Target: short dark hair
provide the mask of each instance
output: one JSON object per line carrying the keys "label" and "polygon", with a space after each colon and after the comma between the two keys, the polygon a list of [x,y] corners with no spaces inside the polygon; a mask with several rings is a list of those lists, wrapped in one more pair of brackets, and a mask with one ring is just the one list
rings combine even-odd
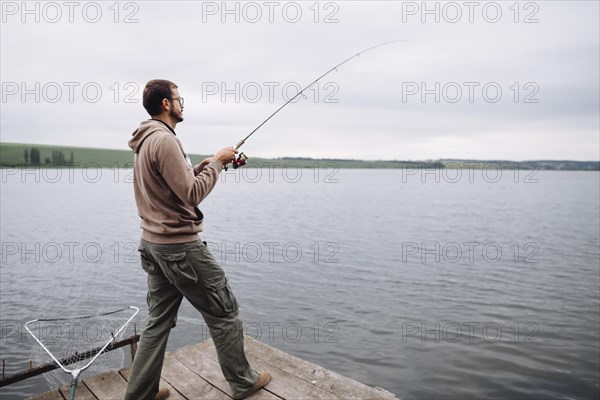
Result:
{"label": "short dark hair", "polygon": [[160,114],[162,110],[162,100],[166,98],[170,99],[172,95],[172,89],[178,88],[172,81],[156,79],[148,82],[145,87],[143,93],[143,105],[150,116],[154,116]]}

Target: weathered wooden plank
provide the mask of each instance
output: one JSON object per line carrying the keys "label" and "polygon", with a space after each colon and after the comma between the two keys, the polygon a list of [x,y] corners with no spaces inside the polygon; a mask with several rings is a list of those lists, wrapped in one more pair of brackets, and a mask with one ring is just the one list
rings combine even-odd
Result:
{"label": "weathered wooden plank", "polygon": [[275,365],[279,368],[302,379],[331,392],[345,399],[394,399],[395,395],[383,389],[370,387],[361,383],[284,352],[267,345],[250,337],[246,337],[245,344],[246,353],[253,357],[271,365]]}
{"label": "weathered wooden plank", "polygon": [[39,395],[30,398],[27,400],[65,400],[65,397],[63,397],[58,389],[55,390],[43,393]]}
{"label": "weathered wooden plank", "polygon": [[[161,377],[159,385],[160,388],[167,388],[171,391],[170,392],[169,400],[188,400],[183,396],[171,385]],[[129,367],[119,370],[119,374],[127,381],[129,380],[130,367]]]}
{"label": "weathered wooden plank", "polygon": [[129,380],[129,376],[131,367],[126,367],[121,369],[117,372],[128,382]]}
{"label": "weathered wooden plank", "polygon": [[266,363],[248,354],[248,360],[253,367],[259,371],[264,370],[268,370],[271,374],[273,378],[271,382],[268,386],[268,390],[276,395],[285,399],[340,399],[342,398],[333,393],[317,386],[283,370],[274,365]]}
{"label": "weathered wooden plank", "polygon": [[121,375],[120,375],[115,371],[111,371],[83,379],[83,382],[94,395],[99,399],[120,399],[124,398],[126,387],[126,382]]}
{"label": "weathered wooden plank", "polygon": [[[76,387],[75,400],[97,400],[99,399],[86,387],[84,383],[80,381]],[[65,399],[69,399],[70,390],[70,386],[64,386],[59,389],[61,393]]]}
{"label": "weathered wooden plank", "polygon": [[[229,384],[223,376],[219,363],[211,358],[206,352],[198,349],[194,346],[187,346],[172,353],[174,357],[191,370],[230,396],[233,396]],[[250,398],[254,400],[276,400],[280,399],[265,390],[260,390]],[[203,350],[211,347],[205,345]]]}
{"label": "weathered wooden plank", "polygon": [[232,400],[229,396],[210,384],[192,371],[170,354],[167,354],[163,365],[162,373],[162,377],[187,399],[198,399],[203,398],[219,400]]}
{"label": "weathered wooden plank", "polygon": [[213,340],[209,338],[208,340],[191,345],[185,346],[186,348],[192,347],[200,351],[201,351],[207,348],[213,347],[215,346]]}
{"label": "weathered wooden plank", "polygon": [[172,354],[175,358],[189,369],[220,390],[231,396],[228,383],[222,374],[219,363],[211,359],[204,353],[195,349],[193,346],[188,346],[179,349]]}
{"label": "weathered wooden plank", "polygon": [[[309,382],[285,371],[281,369],[275,364],[270,364],[253,357],[247,353],[251,365],[258,371],[267,370],[272,374],[272,380],[266,389],[275,395],[285,399],[340,399],[340,397]],[[217,360],[216,348],[214,346],[208,347],[202,351],[214,360]]]}

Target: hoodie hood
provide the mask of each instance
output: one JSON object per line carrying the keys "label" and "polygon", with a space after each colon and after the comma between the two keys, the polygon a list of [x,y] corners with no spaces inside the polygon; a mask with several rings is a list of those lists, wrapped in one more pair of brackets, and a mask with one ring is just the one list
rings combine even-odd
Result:
{"label": "hoodie hood", "polygon": [[129,147],[137,154],[144,140],[154,133],[158,131],[164,131],[166,128],[174,134],[176,133],[167,125],[161,121],[152,119],[141,122],[139,127],[132,133],[132,138],[128,142]]}

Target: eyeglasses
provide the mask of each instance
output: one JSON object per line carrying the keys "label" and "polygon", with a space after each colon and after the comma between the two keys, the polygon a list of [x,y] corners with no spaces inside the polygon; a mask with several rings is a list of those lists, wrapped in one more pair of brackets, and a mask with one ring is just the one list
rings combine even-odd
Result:
{"label": "eyeglasses", "polygon": [[184,99],[183,97],[180,97],[176,98],[171,98],[171,100],[178,100],[180,104],[181,107],[183,107],[184,103]]}

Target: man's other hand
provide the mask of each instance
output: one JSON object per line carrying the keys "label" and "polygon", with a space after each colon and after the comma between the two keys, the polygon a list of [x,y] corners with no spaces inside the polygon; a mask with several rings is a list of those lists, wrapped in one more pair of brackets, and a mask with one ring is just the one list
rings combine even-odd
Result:
{"label": "man's other hand", "polygon": [[201,163],[196,166],[199,170],[201,170],[209,164],[215,158],[211,157],[208,157],[201,161]]}
{"label": "man's other hand", "polygon": [[203,160],[198,164],[193,167],[194,175],[198,175],[211,161],[215,160],[214,157],[209,157]]}

